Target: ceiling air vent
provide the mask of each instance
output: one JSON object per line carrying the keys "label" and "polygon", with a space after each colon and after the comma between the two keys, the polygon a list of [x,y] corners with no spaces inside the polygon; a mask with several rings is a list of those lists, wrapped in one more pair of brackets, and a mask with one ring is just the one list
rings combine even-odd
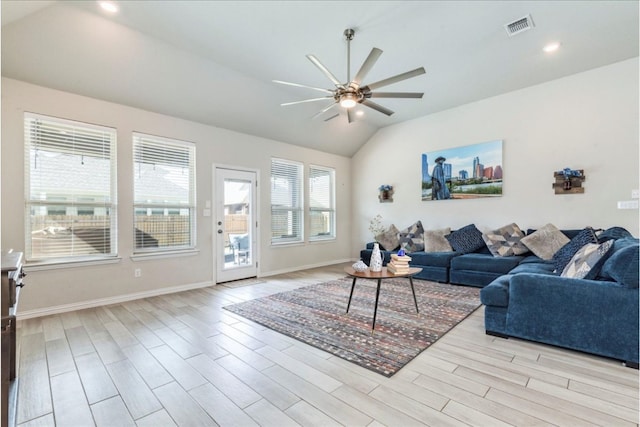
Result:
{"label": "ceiling air vent", "polygon": [[513,36],[519,33],[529,30],[534,27],[533,21],[530,15],[526,15],[526,16],[507,24],[504,26],[509,36]]}

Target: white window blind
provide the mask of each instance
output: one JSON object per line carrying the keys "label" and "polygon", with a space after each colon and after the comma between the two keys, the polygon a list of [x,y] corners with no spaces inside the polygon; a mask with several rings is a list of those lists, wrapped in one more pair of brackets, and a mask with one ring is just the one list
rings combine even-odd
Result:
{"label": "white window blind", "polygon": [[303,168],[302,163],[279,159],[272,159],[271,166],[271,226],[272,244],[302,242],[303,240],[303,198],[302,190]]}
{"label": "white window blind", "polygon": [[335,173],[334,169],[325,167],[311,165],[309,175],[309,204],[310,240],[321,240],[335,237]]}
{"label": "white window blind", "polygon": [[196,215],[195,178],[195,145],[191,143],[137,133],[133,133],[134,189],[134,252],[139,253],[194,248],[195,244],[195,219]]}
{"label": "white window blind", "polygon": [[117,255],[116,162],[116,129],[28,113],[24,113],[25,153],[25,257],[30,261],[76,258],[112,257]]}

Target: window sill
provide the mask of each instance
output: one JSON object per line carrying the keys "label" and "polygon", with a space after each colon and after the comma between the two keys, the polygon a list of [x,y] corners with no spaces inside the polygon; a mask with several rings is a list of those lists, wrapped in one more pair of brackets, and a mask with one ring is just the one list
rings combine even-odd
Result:
{"label": "window sill", "polygon": [[36,271],[42,271],[58,269],[62,269],[82,267],[100,265],[113,264],[121,262],[121,257],[114,257],[112,258],[94,258],[78,259],[71,261],[67,260],[49,261],[42,261],[28,262],[24,265],[27,272]]}
{"label": "window sill", "polygon": [[321,237],[313,239],[310,239],[309,242],[310,244],[323,243],[333,243],[337,240],[335,236],[332,236],[328,237]]}
{"label": "window sill", "polygon": [[201,252],[197,249],[190,249],[186,250],[179,250],[158,252],[140,253],[134,254],[129,257],[133,261],[143,261],[157,259],[170,258],[192,256],[198,255]]}

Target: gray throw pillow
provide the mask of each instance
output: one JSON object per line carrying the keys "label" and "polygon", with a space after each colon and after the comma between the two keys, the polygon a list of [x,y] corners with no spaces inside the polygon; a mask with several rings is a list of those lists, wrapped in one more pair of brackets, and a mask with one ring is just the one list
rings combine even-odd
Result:
{"label": "gray throw pillow", "polygon": [[562,272],[561,277],[577,278],[580,279],[584,278],[605,254],[610,250],[614,243],[611,239],[601,244],[593,243],[589,243],[580,248],[566,266]]}
{"label": "gray throw pillow", "polygon": [[511,256],[523,254],[529,251],[525,245],[521,243],[521,240],[525,235],[515,223],[513,223],[483,234],[482,237],[493,256]]}
{"label": "gray throw pillow", "polygon": [[563,246],[569,243],[570,239],[563,234],[559,229],[552,224],[546,224],[535,232],[521,239],[521,242],[535,254],[535,255],[544,260],[551,260],[554,254]]}
{"label": "gray throw pillow", "polygon": [[399,236],[398,237],[399,231],[392,223],[387,230],[380,234],[375,237],[375,240],[381,245],[383,249],[389,251],[393,251],[399,247],[400,243]]}
{"label": "gray throw pillow", "polygon": [[424,251],[433,253],[434,252],[452,252],[453,250],[450,244],[445,237],[451,233],[450,227],[434,230],[426,230],[424,233]]}

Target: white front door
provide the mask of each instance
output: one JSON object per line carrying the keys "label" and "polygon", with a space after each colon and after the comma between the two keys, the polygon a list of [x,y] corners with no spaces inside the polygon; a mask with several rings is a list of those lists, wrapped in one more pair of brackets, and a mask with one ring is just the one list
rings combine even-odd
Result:
{"label": "white front door", "polygon": [[214,232],[216,265],[217,265],[216,283],[253,277],[257,276],[257,262],[256,241],[257,237],[256,172],[222,167],[215,167],[215,216]]}

